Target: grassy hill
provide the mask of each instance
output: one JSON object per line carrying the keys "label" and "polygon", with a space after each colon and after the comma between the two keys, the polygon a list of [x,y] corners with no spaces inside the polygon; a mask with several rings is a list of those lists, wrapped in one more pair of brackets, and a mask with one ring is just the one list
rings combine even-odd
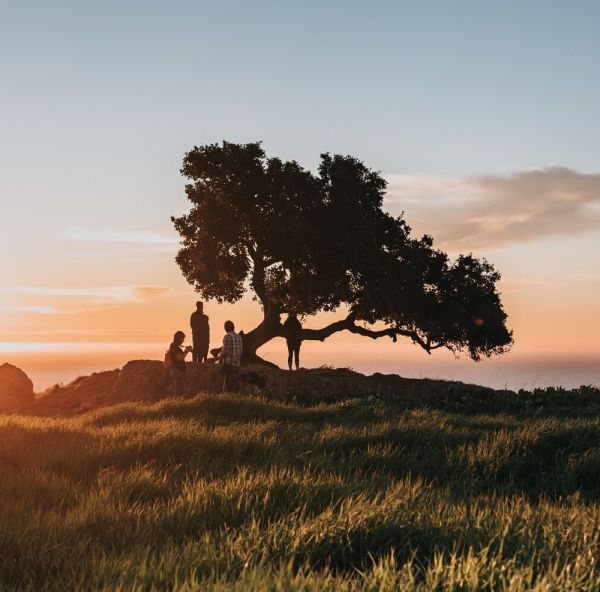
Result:
{"label": "grassy hill", "polygon": [[600,590],[599,554],[600,550],[600,421],[587,406],[580,415],[575,404],[564,418],[539,403],[536,409],[486,415],[481,408],[462,412],[456,405],[412,408],[371,397],[331,400],[304,405],[247,395],[232,397],[203,393],[194,398],[147,403],[129,402],[72,416],[0,415],[0,589],[5,590],[315,590]]}

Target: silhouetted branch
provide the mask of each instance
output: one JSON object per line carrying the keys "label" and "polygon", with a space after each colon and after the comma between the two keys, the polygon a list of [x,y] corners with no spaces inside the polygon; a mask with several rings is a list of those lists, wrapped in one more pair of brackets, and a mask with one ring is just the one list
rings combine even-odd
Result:
{"label": "silhouetted branch", "polygon": [[[398,327],[390,327],[379,330],[373,330],[355,323],[355,314],[352,313],[344,319],[330,324],[320,329],[303,329],[299,335],[300,339],[305,340],[316,340],[323,341],[335,333],[345,330],[355,334],[376,339],[383,337],[390,337],[394,343],[399,335],[407,337],[420,346],[428,353],[441,345],[432,346],[421,338],[416,332]],[[278,335],[285,337],[283,330]]]}

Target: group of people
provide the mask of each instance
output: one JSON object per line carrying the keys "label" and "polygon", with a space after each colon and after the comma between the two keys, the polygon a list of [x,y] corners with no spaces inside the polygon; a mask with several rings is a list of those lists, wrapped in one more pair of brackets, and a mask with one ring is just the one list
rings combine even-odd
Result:
{"label": "group of people", "polygon": [[[196,309],[190,317],[190,325],[192,332],[192,346],[183,346],[186,337],[184,331],[177,331],[165,357],[165,362],[170,369],[174,384],[174,396],[181,396],[185,394],[186,356],[191,353],[194,362],[208,362],[210,335],[209,317],[204,313],[202,302],[196,302]],[[224,323],[225,336],[217,359],[222,363],[223,372],[223,392],[234,392],[238,390],[239,382],[239,368],[241,364],[243,349],[243,341],[241,333],[236,333],[234,323],[229,320]],[[300,333],[303,327],[295,314],[290,313],[283,326],[286,330],[286,339],[288,351],[288,367],[291,372],[293,360],[297,371],[300,365],[299,360],[301,341]]]}

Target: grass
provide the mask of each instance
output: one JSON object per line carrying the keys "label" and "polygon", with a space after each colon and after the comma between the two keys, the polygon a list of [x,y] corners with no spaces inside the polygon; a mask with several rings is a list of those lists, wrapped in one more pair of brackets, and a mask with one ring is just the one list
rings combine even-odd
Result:
{"label": "grass", "polygon": [[153,405],[124,404],[73,417],[0,416],[0,590],[301,590],[306,591],[445,590],[600,590],[599,554],[600,550],[600,419],[571,410],[564,418],[552,413],[486,415],[436,409],[408,409],[375,400],[341,401],[305,406],[246,397],[225,397],[201,394],[193,399],[164,401]]}

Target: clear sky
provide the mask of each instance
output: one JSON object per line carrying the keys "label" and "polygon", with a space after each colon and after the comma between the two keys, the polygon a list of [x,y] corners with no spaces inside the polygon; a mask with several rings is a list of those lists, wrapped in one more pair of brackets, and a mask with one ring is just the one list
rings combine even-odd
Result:
{"label": "clear sky", "polygon": [[[597,353],[600,348],[600,76],[600,3],[589,1],[418,1],[220,2],[124,0],[84,1],[0,0],[0,201],[0,334],[3,343],[110,342],[165,342],[176,328],[185,327],[195,297],[173,261],[177,237],[168,218],[185,211],[186,203],[179,169],[183,154],[197,143],[262,140],[268,153],[314,167],[323,151],[355,155],[389,178],[388,210],[404,214],[417,232],[427,232],[452,253],[472,251],[494,262],[503,274],[504,299],[519,351]],[[234,307],[206,304],[218,337],[221,323],[228,315],[248,330],[258,318],[255,303],[247,300]],[[340,335],[339,342],[357,339]]]}

